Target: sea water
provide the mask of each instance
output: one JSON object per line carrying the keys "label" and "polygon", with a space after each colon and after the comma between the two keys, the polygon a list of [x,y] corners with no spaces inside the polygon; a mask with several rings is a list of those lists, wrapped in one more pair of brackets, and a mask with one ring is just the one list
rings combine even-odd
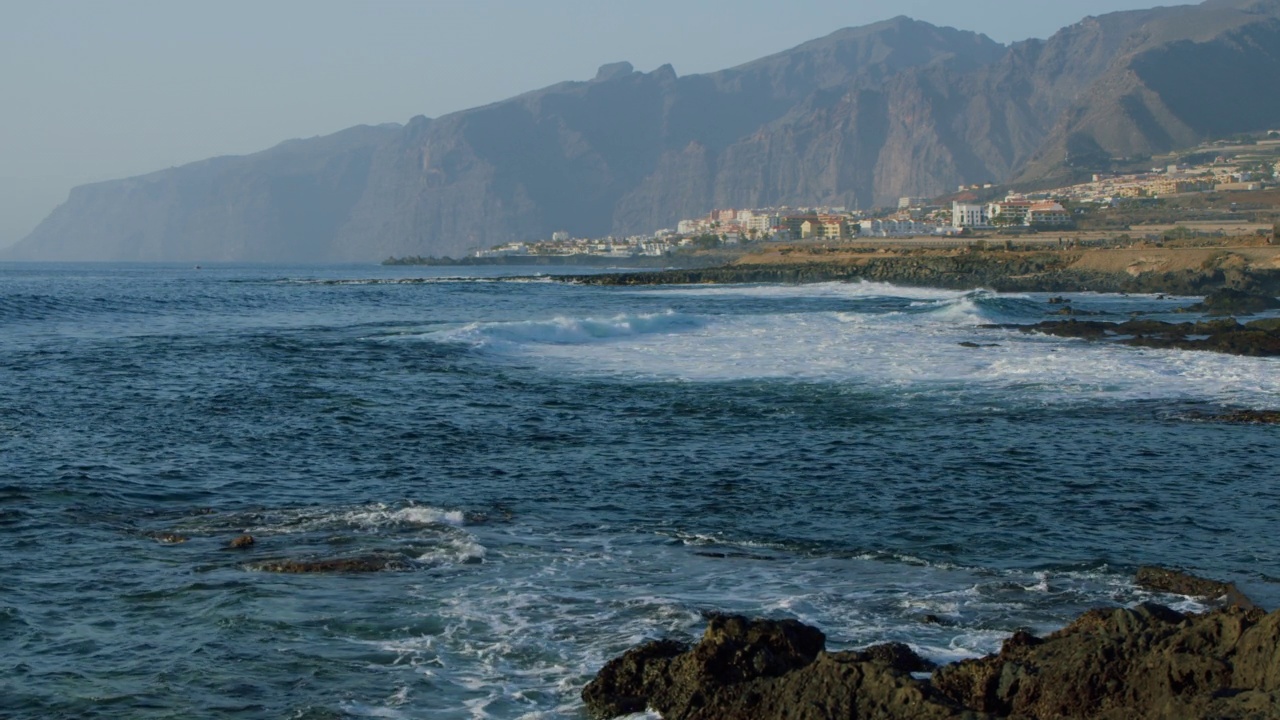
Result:
{"label": "sea water", "polygon": [[[823,629],[833,649],[897,640],[940,662],[993,652],[1013,630],[1053,631],[1086,609],[1156,600],[1195,610],[1195,599],[1148,594],[1131,583],[1139,564],[1171,565],[1237,583],[1265,607],[1280,606],[1280,449],[1275,428],[1203,420],[1231,409],[1280,408],[1280,360],[1102,344],[982,326],[1041,321],[1060,308],[1045,295],[946,291],[873,284],[605,287],[448,269],[2,265],[0,282],[0,717],[584,718],[579,691],[605,661],[647,638],[695,639],[712,611],[801,620]],[[1069,304],[1100,319],[1197,319],[1177,312],[1193,298],[1074,294]],[[394,560],[387,572],[279,575],[256,569],[265,561],[374,557]],[[246,532],[257,540],[248,550],[225,547]]]}

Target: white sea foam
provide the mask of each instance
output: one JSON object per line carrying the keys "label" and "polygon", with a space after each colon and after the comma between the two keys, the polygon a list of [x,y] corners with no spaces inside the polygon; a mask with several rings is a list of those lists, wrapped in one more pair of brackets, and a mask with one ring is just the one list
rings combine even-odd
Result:
{"label": "white sea foam", "polygon": [[846,298],[857,299],[878,297],[929,300],[954,298],[963,296],[973,291],[966,291],[902,286],[878,282],[859,281],[855,282],[833,282],[780,285],[682,285],[641,288],[624,291],[633,294],[668,296],[772,298]]}
{"label": "white sea foam", "polygon": [[[440,696],[456,698],[464,717],[568,717],[581,713],[580,688],[609,659],[638,643],[661,637],[695,640],[704,626],[706,610],[800,619],[825,630],[831,650],[858,648],[890,640],[905,642],[932,660],[946,662],[994,652],[1014,628],[1027,626],[1039,634],[1057,628],[1087,607],[1141,600],[1127,575],[1100,568],[1071,571],[1001,571],[988,568],[951,568],[892,552],[871,552],[862,558],[777,548],[778,563],[747,557],[705,557],[687,544],[670,542],[671,534],[696,545],[757,545],[709,534],[673,533],[663,537],[623,534],[601,548],[599,536],[558,535],[502,546],[501,557],[483,572],[465,577],[465,590],[449,589],[434,581],[411,589],[402,606],[411,615],[430,618],[430,622],[409,621],[409,635],[350,641],[378,648],[395,660],[381,665],[391,672],[421,672]],[[921,622],[926,613],[941,616],[942,623]],[[485,542],[500,543],[501,535],[485,535]],[[395,695],[384,706],[396,710]],[[422,635],[423,626],[439,629]],[[635,718],[658,717],[648,712]]]}
{"label": "white sea foam", "polygon": [[[1275,359],[1231,356],[1216,353],[1147,349],[978,327],[983,324],[1008,321],[1005,312],[1017,314],[1024,298],[985,292],[920,291],[916,306],[894,312],[825,311],[754,314],[691,314],[675,312],[619,315],[611,318],[582,317],[510,323],[477,323],[428,335],[431,340],[468,343],[490,352],[548,361],[548,367],[560,372],[705,382],[764,379],[849,383],[928,390],[981,391],[1009,389],[1034,402],[1090,400],[1184,399],[1259,407],[1273,406],[1280,396],[1280,364]],[[907,290],[891,286],[835,283],[818,286],[764,286],[679,289],[693,295],[799,296],[806,293],[887,293]]]}
{"label": "white sea foam", "polygon": [[392,506],[381,502],[353,507],[298,507],[235,513],[223,516],[198,516],[191,521],[194,530],[204,526],[216,527],[226,525],[243,532],[262,534],[291,534],[343,529],[372,530],[401,526],[462,528],[465,524],[465,514],[460,510],[451,510],[422,505]]}
{"label": "white sea foam", "polygon": [[508,277],[502,275],[482,276],[437,276],[370,278],[287,278],[275,281],[282,284],[295,285],[362,286],[398,285],[444,284],[509,283],[550,283],[556,280],[553,276],[540,274]]}
{"label": "white sea foam", "polygon": [[698,317],[672,311],[658,313],[622,314],[607,318],[586,317],[582,318],[560,317],[544,320],[505,322],[473,323],[457,328],[437,332],[430,335],[432,339],[464,343],[482,347],[530,344],[537,345],[578,345],[650,335],[665,335],[698,328],[704,322]]}
{"label": "white sea foam", "polygon": [[486,557],[487,549],[479,543],[469,538],[455,538],[420,555],[417,560],[421,562],[436,564],[447,563],[472,563],[481,561]]}
{"label": "white sea foam", "polygon": [[380,504],[376,504],[338,516],[344,521],[353,525],[371,527],[399,524],[410,525],[448,525],[461,528],[465,523],[464,513],[459,510],[447,510],[426,506],[410,506],[396,509]]}

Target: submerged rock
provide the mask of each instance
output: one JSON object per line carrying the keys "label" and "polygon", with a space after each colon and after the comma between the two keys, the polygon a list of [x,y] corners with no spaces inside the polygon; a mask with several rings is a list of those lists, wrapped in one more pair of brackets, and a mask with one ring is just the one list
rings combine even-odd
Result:
{"label": "submerged rock", "polygon": [[1140,586],[1154,591],[1201,597],[1211,600],[1223,600],[1226,604],[1252,610],[1256,605],[1232,583],[1210,580],[1180,571],[1154,566],[1143,566],[1136,572],[1135,582]]}
{"label": "submerged rock", "polygon": [[242,549],[250,547],[255,544],[255,539],[250,535],[247,534],[236,537],[228,544],[228,548],[235,549]]}
{"label": "submerged rock", "polygon": [[266,561],[252,565],[251,569],[267,572],[291,574],[316,573],[368,573],[389,570],[401,570],[405,568],[404,563],[399,558],[378,556],[363,556],[365,557],[309,559],[293,559]]}
{"label": "submerged rock", "polygon": [[1280,323],[1274,324],[1265,321],[1243,325],[1230,319],[1182,323],[1174,323],[1138,319],[1120,322],[1070,320],[1060,321],[1054,320],[1028,325],[995,325],[983,326],[1041,333],[1063,337],[1113,341],[1131,346],[1170,349],[1199,350],[1249,356],[1280,356]]}
{"label": "submerged rock", "polygon": [[[1221,720],[1280,718],[1280,614],[1235,606],[1189,616],[1159,605],[1144,604],[1134,608],[1091,610],[1058,632],[1040,638],[1024,631],[1013,634],[997,654],[943,666],[925,680],[911,675],[934,668],[904,645],[888,644],[853,652],[825,653],[822,632],[793,621],[750,620],[734,616],[713,617],[700,642],[693,647],[668,640],[647,643],[608,663],[583,691],[583,699],[593,717],[608,718],[653,708],[666,720],[730,720],[998,718],[1033,720],[1086,720],[1217,718]],[[1141,574],[1149,582],[1196,592],[1216,592],[1224,585],[1155,567]]]}
{"label": "submerged rock", "polygon": [[189,539],[188,537],[177,533],[169,532],[156,532],[150,536],[158,542],[164,544],[179,544],[187,542]]}
{"label": "submerged rock", "polygon": [[1196,415],[1196,419],[1204,419],[1222,422],[1254,424],[1280,424],[1280,411],[1274,410],[1239,410],[1219,415]]}
{"label": "submerged rock", "polygon": [[1229,288],[1222,288],[1215,291],[1206,296],[1203,302],[1184,308],[1188,312],[1205,312],[1212,315],[1246,315],[1267,310],[1280,308],[1280,300],[1270,295],[1249,293]]}

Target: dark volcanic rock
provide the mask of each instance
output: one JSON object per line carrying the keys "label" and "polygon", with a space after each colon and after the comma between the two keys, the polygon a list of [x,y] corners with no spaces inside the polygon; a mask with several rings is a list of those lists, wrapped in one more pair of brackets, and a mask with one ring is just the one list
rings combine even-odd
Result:
{"label": "dark volcanic rock", "polygon": [[1266,718],[1276,714],[1258,714],[1256,709],[1280,697],[1280,615],[1232,608],[1189,617],[1158,605],[1144,605],[1131,609],[1089,611],[1072,624],[1036,643],[1006,644],[1000,654],[945,667],[934,674],[933,683],[942,693],[967,706],[1000,716],[1047,720],[1051,718]]}
{"label": "dark volcanic rock", "polygon": [[[876,281],[901,285],[964,289],[984,288],[1004,292],[1065,292],[1142,293],[1163,292],[1192,295],[1204,294],[1228,286],[1240,286],[1258,293],[1280,293],[1280,271],[1264,268],[1234,270],[1229,274],[1214,269],[1133,275],[1123,272],[1103,272],[1071,268],[1081,256],[1074,252],[971,252],[947,255],[906,253],[865,258],[855,262],[816,260],[812,262],[773,264],[746,263],[714,267],[560,277],[564,281],[593,285],[635,285],[828,282],[833,281]],[[820,256],[820,249],[810,248]]]}
{"label": "dark volcanic rock", "polygon": [[905,673],[922,672],[930,672],[937,668],[936,664],[920,656],[907,645],[897,642],[891,642],[871,646],[863,650],[845,654],[851,659],[862,662],[870,662],[886,666]]}
{"label": "dark volcanic rock", "polygon": [[1111,340],[1131,346],[1169,349],[1199,350],[1250,356],[1280,356],[1280,326],[1272,329],[1267,325],[1241,325],[1233,319],[1187,323],[1168,323],[1151,320],[1132,320],[1121,323],[1072,320],[1064,321],[1044,321],[1038,324],[989,326],[1020,329],[1025,332],[1037,332],[1063,337],[1097,340]]}
{"label": "dark volcanic rock", "polygon": [[[583,698],[594,717],[605,718],[653,708],[667,720],[857,719],[1018,718],[1025,720],[1093,720],[1210,718],[1235,720],[1280,718],[1280,614],[1234,607],[1188,616],[1159,605],[1145,604],[1133,609],[1093,609],[1062,630],[1041,638],[1019,631],[1007,640],[998,654],[941,667],[925,682],[909,673],[930,668],[904,645],[888,644],[859,652],[821,653],[822,633],[790,621],[751,621],[737,617],[713,619],[701,642],[692,648],[669,640],[645,644],[610,662],[584,690]],[[1150,579],[1190,589],[1205,589],[1193,577],[1153,570]]]}
{"label": "dark volcanic rock", "polygon": [[1280,300],[1269,295],[1249,293],[1229,288],[1222,288],[1211,293],[1205,297],[1204,301],[1191,306],[1184,310],[1191,312],[1203,312],[1213,315],[1246,315],[1273,309],[1280,308]]}
{"label": "dark volcanic rock", "polygon": [[1139,586],[1156,591],[1201,597],[1212,600],[1223,599],[1227,604],[1245,609],[1252,609],[1256,607],[1250,599],[1237,589],[1233,583],[1226,583],[1207,579],[1179,571],[1153,566],[1140,567],[1135,576],[1135,581]]}
{"label": "dark volcanic rock", "polygon": [[255,564],[251,567],[258,571],[291,574],[316,573],[365,573],[404,569],[404,563],[399,558],[376,556],[348,558],[299,559],[267,561]]}
{"label": "dark volcanic rock", "polygon": [[600,670],[595,679],[584,688],[582,697],[589,710],[597,717],[606,718],[644,711],[650,702],[650,696],[672,682],[670,671],[671,661],[689,650],[687,645],[668,640],[659,640],[642,645],[609,662]]}
{"label": "dark volcanic rock", "polygon": [[[927,669],[930,665],[902,644],[879,645],[860,652],[830,654],[823,652],[825,641],[822,632],[794,621],[749,620],[739,616],[713,616],[701,641],[692,648],[669,641],[650,642],[610,662],[583,691],[583,699],[592,714],[602,719],[654,707],[667,720],[758,720],[783,717],[798,719],[886,717],[937,718],[973,717],[910,676],[910,671]],[[886,715],[891,709],[904,715]]]}
{"label": "dark volcanic rock", "polygon": [[1272,410],[1239,410],[1224,414],[1207,417],[1209,419],[1224,422],[1258,424],[1280,424],[1280,411]]}

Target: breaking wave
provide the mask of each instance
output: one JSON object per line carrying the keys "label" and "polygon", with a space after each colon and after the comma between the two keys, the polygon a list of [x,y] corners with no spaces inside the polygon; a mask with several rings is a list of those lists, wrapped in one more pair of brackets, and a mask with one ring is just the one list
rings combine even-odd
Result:
{"label": "breaking wave", "polygon": [[580,345],[650,335],[672,334],[697,329],[705,324],[705,319],[687,314],[667,311],[658,313],[636,314],[622,314],[609,318],[585,318],[557,317],[549,320],[473,323],[455,329],[434,333],[432,338],[478,346],[522,344],[549,345]]}

